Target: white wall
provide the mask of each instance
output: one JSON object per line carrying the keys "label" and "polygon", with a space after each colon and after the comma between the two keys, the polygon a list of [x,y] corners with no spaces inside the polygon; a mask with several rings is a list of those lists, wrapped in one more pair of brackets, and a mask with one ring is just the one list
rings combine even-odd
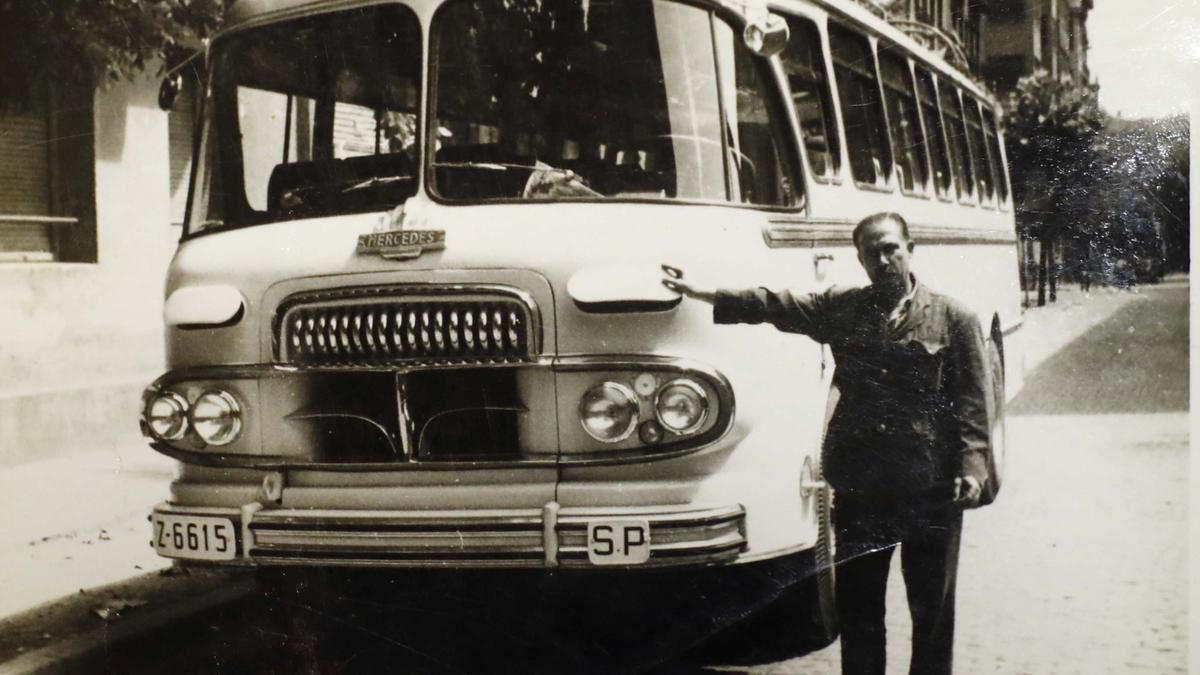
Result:
{"label": "white wall", "polygon": [[137,393],[163,366],[161,318],[163,279],[172,252],[170,211],[167,117],[156,105],[158,79],[146,77],[99,90],[95,98],[95,179],[99,259],[96,264],[36,263],[0,264],[0,374],[0,465],[102,445],[136,439]]}

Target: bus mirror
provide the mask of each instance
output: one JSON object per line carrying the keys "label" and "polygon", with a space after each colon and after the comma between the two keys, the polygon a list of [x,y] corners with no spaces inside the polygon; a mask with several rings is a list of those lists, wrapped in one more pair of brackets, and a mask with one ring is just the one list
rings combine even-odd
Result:
{"label": "bus mirror", "polygon": [[777,54],[784,49],[789,39],[789,28],[785,18],[773,13],[763,12],[749,16],[743,32],[743,39],[746,46],[756,54],[769,57]]}
{"label": "bus mirror", "polygon": [[162,80],[158,95],[158,104],[160,108],[165,111],[171,111],[180,92],[183,86],[183,76],[177,72],[169,75]]}

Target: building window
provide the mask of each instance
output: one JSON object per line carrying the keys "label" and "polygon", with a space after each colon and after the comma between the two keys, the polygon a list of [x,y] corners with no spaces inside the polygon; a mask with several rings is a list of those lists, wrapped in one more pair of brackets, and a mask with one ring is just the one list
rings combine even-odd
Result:
{"label": "building window", "polygon": [[782,63],[788,78],[792,103],[799,121],[810,167],[817,178],[836,176],[840,172],[841,152],[837,125],[833,110],[832,99],[820,35],[815,24],[809,20],[788,16],[788,21],[791,37],[782,55]]}
{"label": "building window", "polygon": [[928,171],[924,134],[920,122],[913,82],[913,77],[908,60],[900,54],[881,50],[879,56],[889,125],[894,145],[893,149],[899,181],[904,191],[925,190]]}
{"label": "building window", "polygon": [[1037,51],[1036,56],[1039,61],[1048,66],[1052,64],[1053,60],[1052,42],[1053,36],[1050,24],[1051,18],[1046,15],[1042,15],[1039,20],[1035,37],[1035,43]]}
{"label": "building window", "polygon": [[34,92],[30,100],[19,108],[0,113],[0,262],[44,262],[51,261],[94,262],[96,258],[92,89],[84,84],[77,87],[57,83]]}
{"label": "building window", "polygon": [[852,175],[857,182],[884,187],[890,178],[892,159],[874,58],[870,43],[865,36],[837,25],[829,25],[830,38]]}

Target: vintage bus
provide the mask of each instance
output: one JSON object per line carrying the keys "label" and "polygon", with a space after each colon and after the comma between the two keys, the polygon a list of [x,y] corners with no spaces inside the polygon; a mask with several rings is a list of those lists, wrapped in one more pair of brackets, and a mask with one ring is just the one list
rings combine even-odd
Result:
{"label": "vintage bus", "polygon": [[939,54],[860,5],[842,0],[787,0],[768,6],[704,0],[238,0],[208,50],[186,229],[170,268],[165,303],[168,371],[146,390],[142,426],[154,449],[180,461],[168,500],[152,511],[153,544],[162,555],[182,561],[262,566],[493,567],[628,570],[780,563],[803,571],[822,622],[829,617],[830,491],[821,478],[821,449],[834,367],[828,348],[763,326],[716,326],[703,303],[684,303],[661,283],[664,272],[692,274],[723,286],[810,289],[867,283],[850,240],[852,225],[870,212],[897,211],[910,220],[920,280],[968,302],[991,337],[997,425],[1003,396],[1002,336],[1021,321],[1012,205],[997,102]]}

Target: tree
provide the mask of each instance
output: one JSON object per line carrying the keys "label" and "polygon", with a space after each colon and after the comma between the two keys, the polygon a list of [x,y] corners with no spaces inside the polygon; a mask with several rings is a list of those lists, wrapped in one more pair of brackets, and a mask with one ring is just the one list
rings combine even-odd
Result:
{"label": "tree", "polygon": [[1088,240],[1095,223],[1091,202],[1098,164],[1095,143],[1105,121],[1098,104],[1098,89],[1095,85],[1054,78],[1048,72],[1040,70],[1021,79],[1007,101],[1009,156],[1014,196],[1018,207],[1018,227],[1022,239],[1040,242],[1042,251],[1038,274],[1038,305],[1045,304],[1047,280],[1053,302],[1056,277],[1053,267],[1055,246],[1067,238],[1078,241]]}
{"label": "tree", "polygon": [[1109,117],[1096,146],[1099,159],[1091,201],[1097,226],[1092,238],[1092,246],[1110,265],[1120,261],[1132,271],[1153,277],[1162,271],[1187,268],[1189,163],[1189,124],[1185,115],[1160,119],[1129,120]]}
{"label": "tree", "polygon": [[217,28],[224,6],[224,0],[0,0],[0,107],[20,107],[30,101],[44,82],[92,83],[100,85],[134,75],[151,65],[172,63],[199,47],[202,40]]}

